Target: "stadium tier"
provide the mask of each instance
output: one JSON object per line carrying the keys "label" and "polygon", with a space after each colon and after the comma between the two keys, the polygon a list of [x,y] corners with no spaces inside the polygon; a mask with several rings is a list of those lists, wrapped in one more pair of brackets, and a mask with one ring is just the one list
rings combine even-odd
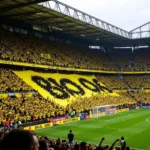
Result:
{"label": "stadium tier", "polygon": [[[61,43],[53,42],[55,41],[48,42],[47,40],[43,40],[36,38],[32,36],[23,35],[19,33],[15,33],[15,34],[1,28],[0,43],[0,56],[1,60],[6,60],[18,62],[38,64],[42,65],[46,65],[60,67],[86,69],[94,70],[113,71],[127,71],[131,72],[136,71],[149,71],[149,49],[145,49],[135,50],[134,53],[131,49],[129,50],[114,50],[110,52],[105,52],[100,50],[96,50],[84,48],[79,48],[78,46],[74,46],[70,44]],[[144,51],[144,54],[140,54]]]}
{"label": "stadium tier", "polygon": [[1,29],[2,30],[0,45],[1,45],[1,49],[0,53],[1,55],[1,59],[6,60],[17,61],[36,64],[49,65],[63,67],[69,67],[85,69],[95,69],[100,70],[104,68],[104,64],[105,62],[108,66],[109,60],[106,56],[105,56],[103,52],[99,51],[97,51],[93,52],[92,50],[80,48],[69,44],[65,44],[61,43],[57,44],[56,42],[50,42],[42,40],[39,39],[34,37],[30,37],[23,35],[18,34],[14,34],[8,31],[3,31],[5,30]]}

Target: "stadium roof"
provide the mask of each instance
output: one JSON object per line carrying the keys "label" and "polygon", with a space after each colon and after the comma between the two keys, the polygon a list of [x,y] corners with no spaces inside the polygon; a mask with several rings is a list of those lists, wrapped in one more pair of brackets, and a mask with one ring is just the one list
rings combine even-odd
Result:
{"label": "stadium roof", "polygon": [[75,36],[85,37],[89,39],[96,40],[114,40],[118,39],[129,40],[133,39],[150,38],[150,22],[147,23],[129,32],[122,29],[106,22],[99,19],[74,8],[56,0],[2,0],[0,3],[0,17],[2,17],[14,20],[18,20],[22,22],[30,24],[40,28],[44,31],[57,30],[61,31],[64,33],[68,33]]}
{"label": "stadium roof", "polygon": [[29,24],[35,25],[47,29],[51,29],[63,31],[65,33],[69,33],[73,35],[78,36],[85,37],[91,39],[98,39],[96,40],[106,39],[106,40],[122,38],[123,39],[130,39],[132,35],[128,32],[120,28],[94,17],[76,9],[56,0],[49,0],[51,1],[43,0],[10,0],[2,0],[0,4],[0,16],[16,20],[19,20]]}

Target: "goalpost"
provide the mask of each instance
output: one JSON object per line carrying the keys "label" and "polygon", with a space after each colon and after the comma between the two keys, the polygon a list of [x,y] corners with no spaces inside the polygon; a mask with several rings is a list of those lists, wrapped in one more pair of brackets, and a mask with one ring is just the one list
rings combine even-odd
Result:
{"label": "goalpost", "polygon": [[105,105],[101,106],[96,106],[92,108],[92,118],[96,118],[107,115],[115,115],[116,113],[116,106],[112,105]]}

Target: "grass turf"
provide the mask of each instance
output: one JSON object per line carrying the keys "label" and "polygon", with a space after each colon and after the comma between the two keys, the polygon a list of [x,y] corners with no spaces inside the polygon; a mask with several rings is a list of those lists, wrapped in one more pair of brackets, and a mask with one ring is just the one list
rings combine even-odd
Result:
{"label": "grass turf", "polygon": [[133,110],[128,112],[122,113],[120,113],[116,115],[107,116],[96,119],[92,119],[81,121],[75,122],[70,124],[66,124],[49,128],[37,130],[36,132],[38,136],[47,136],[51,139],[60,137],[62,139],[66,139],[68,133],[70,129],[74,131],[73,132],[75,136],[75,140],[81,141],[85,141],[94,145],[98,144],[101,138],[105,136],[105,141],[103,142],[104,146],[106,144],[112,144],[112,142],[117,138],[121,138],[119,137],[124,136],[128,145],[133,148],[144,150],[150,150],[150,109],[140,109],[138,110]]}

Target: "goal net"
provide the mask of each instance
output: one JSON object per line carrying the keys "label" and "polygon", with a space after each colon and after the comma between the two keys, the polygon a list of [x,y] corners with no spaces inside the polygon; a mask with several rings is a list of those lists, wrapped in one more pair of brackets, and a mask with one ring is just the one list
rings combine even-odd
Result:
{"label": "goal net", "polygon": [[116,114],[116,106],[112,105],[105,105],[101,106],[96,106],[92,108],[92,118],[96,118],[107,115],[111,115]]}

